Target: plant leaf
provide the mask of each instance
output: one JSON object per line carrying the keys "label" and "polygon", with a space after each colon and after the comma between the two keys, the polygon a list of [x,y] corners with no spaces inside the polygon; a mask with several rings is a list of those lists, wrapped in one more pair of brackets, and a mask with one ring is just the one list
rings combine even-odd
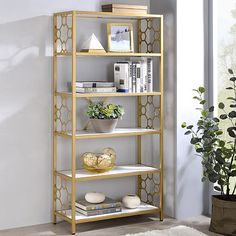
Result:
{"label": "plant leaf", "polygon": [[209,108],[209,112],[213,112],[214,110],[214,106],[212,106]]}
{"label": "plant leaf", "polygon": [[236,99],[232,97],[227,97],[228,100],[231,100],[236,101]]}
{"label": "plant leaf", "polygon": [[195,96],[192,98],[200,101],[202,99],[200,98],[196,96]]}
{"label": "plant leaf", "polygon": [[201,113],[202,116],[205,117],[207,116],[207,112],[204,110],[202,110]]}
{"label": "plant leaf", "polygon": [[232,111],[230,112],[229,112],[228,116],[231,118],[235,118],[236,116],[236,111]]}
{"label": "plant leaf", "polygon": [[199,87],[198,89],[200,93],[204,93],[206,91],[204,87]]}
{"label": "plant leaf", "polygon": [[214,186],[214,189],[217,191],[221,191],[221,188],[218,186]]}
{"label": "plant leaf", "polygon": [[235,82],[236,81],[236,77],[231,77],[230,80],[231,81]]}
{"label": "plant leaf", "polygon": [[236,127],[229,127],[227,130],[227,131],[229,135],[230,136],[234,138],[236,138]]}
{"label": "plant leaf", "polygon": [[192,129],[193,127],[193,125],[189,125],[188,127],[187,125],[187,129]]}
{"label": "plant leaf", "polygon": [[223,104],[222,102],[218,104],[218,108],[220,109],[224,109],[225,106],[224,103]]}
{"label": "plant leaf", "polygon": [[215,116],[212,120],[216,122],[217,122],[221,121],[216,117]]}
{"label": "plant leaf", "polygon": [[225,114],[221,114],[220,117],[220,119],[224,120],[227,119],[227,115]]}
{"label": "plant leaf", "polygon": [[204,151],[204,149],[202,148],[197,148],[196,151],[198,153],[200,153]]}
{"label": "plant leaf", "polygon": [[233,70],[229,68],[228,71],[230,74],[233,74]]}
{"label": "plant leaf", "polygon": [[184,133],[184,135],[188,135],[191,134],[191,131],[188,130],[188,131]]}
{"label": "plant leaf", "polygon": [[225,88],[228,90],[232,90],[234,88],[230,87]]}
{"label": "plant leaf", "polygon": [[201,99],[200,104],[204,105],[206,102],[206,100],[202,100]]}
{"label": "plant leaf", "polygon": [[186,126],[186,122],[183,122],[181,126],[183,128],[187,127]]}

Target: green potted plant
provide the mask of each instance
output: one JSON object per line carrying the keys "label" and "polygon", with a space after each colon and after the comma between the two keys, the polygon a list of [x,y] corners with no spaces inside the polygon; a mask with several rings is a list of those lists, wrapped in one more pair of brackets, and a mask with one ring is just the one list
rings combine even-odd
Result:
{"label": "green potted plant", "polygon": [[[185,135],[191,135],[190,143],[194,146],[197,155],[201,157],[203,169],[203,174],[202,181],[211,181],[214,185],[214,189],[219,192],[219,195],[212,195],[212,212],[210,230],[214,232],[229,235],[236,235],[236,182],[232,182],[236,177],[236,78],[232,69],[228,69],[230,76],[229,80],[232,85],[226,88],[228,96],[227,99],[227,106],[222,101],[217,105],[221,113],[218,118],[213,116],[214,106],[208,107],[203,95],[206,91],[204,87],[193,90],[198,94],[192,98],[198,101],[201,107],[197,108],[200,113],[200,117],[197,123],[196,128],[192,125],[187,125],[185,121],[181,127],[186,129]],[[226,128],[221,130],[220,126],[221,122],[225,122]]]}
{"label": "green potted plant", "polygon": [[124,114],[124,110],[122,106],[121,105],[111,104],[106,104],[103,102],[90,102],[89,106],[88,104],[87,114],[90,120],[95,131],[101,133],[108,133],[113,131],[117,124],[119,118],[121,118]]}

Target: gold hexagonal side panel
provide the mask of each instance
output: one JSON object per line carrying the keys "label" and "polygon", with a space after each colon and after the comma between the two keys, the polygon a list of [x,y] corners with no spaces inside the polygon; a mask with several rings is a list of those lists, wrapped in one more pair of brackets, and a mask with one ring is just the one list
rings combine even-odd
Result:
{"label": "gold hexagonal side panel", "polygon": [[61,213],[66,215],[66,210],[70,209],[71,205],[71,195],[72,197],[71,190],[71,186],[70,182],[66,181],[66,180],[59,176],[57,176],[57,180],[55,185],[54,186],[54,193],[56,204],[56,209],[57,211],[61,211]]}
{"label": "gold hexagonal side panel", "polygon": [[72,103],[71,98],[67,97],[58,96],[57,98],[57,102],[55,106],[55,112],[56,130],[58,132],[66,133],[70,131],[71,131],[72,123]]}
{"label": "gold hexagonal side panel", "polygon": [[60,14],[62,15],[57,15],[56,19],[57,19],[55,28],[54,29],[55,41],[57,46],[56,49],[56,53],[65,54],[71,52],[72,46],[72,14]]}
{"label": "gold hexagonal side panel", "polygon": [[141,120],[141,127],[145,128],[152,129],[158,128],[159,124],[160,112],[160,107],[158,103],[159,102],[154,101],[154,97],[152,96],[144,96],[146,97],[142,97],[141,101],[139,104],[139,113]]}
{"label": "gold hexagonal side panel", "polygon": [[160,51],[160,47],[161,41],[160,43],[161,37],[161,32],[160,19],[150,18],[146,18],[144,19],[140,19],[139,26],[138,40],[139,42],[139,52],[146,53],[159,53]]}
{"label": "gold hexagonal side panel", "polygon": [[141,183],[140,187],[141,191],[141,200],[146,203],[149,204],[159,207],[160,186],[160,181],[159,174],[149,174],[141,176]]}

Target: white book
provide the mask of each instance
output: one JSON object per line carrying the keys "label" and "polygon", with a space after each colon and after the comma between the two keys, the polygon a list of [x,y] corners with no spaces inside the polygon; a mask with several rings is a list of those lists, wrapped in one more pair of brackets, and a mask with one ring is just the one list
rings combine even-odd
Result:
{"label": "white book", "polygon": [[76,87],[86,88],[90,88],[92,87],[94,88],[103,87],[101,88],[106,87],[113,87],[115,86],[114,82],[97,81],[96,81],[76,81]]}
{"label": "white book", "polygon": [[129,92],[132,92],[132,63],[133,62],[129,61],[129,77],[128,81],[129,87]]}
{"label": "white book", "polygon": [[129,92],[129,74],[130,76],[129,69],[130,69],[129,62],[125,61],[126,62],[120,62],[114,63],[114,79],[115,85],[117,88],[117,92]]}
{"label": "white book", "polygon": [[137,62],[136,65],[136,92],[139,93],[141,92],[141,62]]}
{"label": "white book", "polygon": [[76,92],[79,93],[115,93],[116,91],[116,87],[112,87],[96,88],[80,88],[76,87]]}
{"label": "white book", "polygon": [[148,82],[147,73],[147,58],[143,58],[141,62],[141,92],[147,92],[147,86]]}
{"label": "white book", "polygon": [[148,80],[147,83],[148,81],[147,86],[147,92],[153,92],[153,60],[150,58],[148,58],[147,61],[147,76]]}

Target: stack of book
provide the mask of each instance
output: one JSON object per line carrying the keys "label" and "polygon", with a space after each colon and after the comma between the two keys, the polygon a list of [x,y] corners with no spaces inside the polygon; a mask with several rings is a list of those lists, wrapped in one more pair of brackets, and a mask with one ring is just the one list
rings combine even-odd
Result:
{"label": "stack of book", "polygon": [[106,197],[105,201],[99,204],[93,204],[89,203],[85,200],[84,199],[76,201],[75,206],[76,204],[76,211],[84,215],[89,216],[93,216],[97,215],[106,214],[112,213],[121,212],[121,202],[118,202],[110,198]]}
{"label": "stack of book", "polygon": [[[114,82],[95,81],[76,81],[76,92],[79,93],[114,93],[116,92],[116,88]],[[71,91],[71,83],[68,83],[69,90]]]}
{"label": "stack of book", "polygon": [[115,85],[117,88],[117,92],[131,92],[133,93],[138,92],[136,93],[145,92],[153,92],[153,62],[151,58],[144,58],[138,61],[122,61],[114,63],[114,79]]}

